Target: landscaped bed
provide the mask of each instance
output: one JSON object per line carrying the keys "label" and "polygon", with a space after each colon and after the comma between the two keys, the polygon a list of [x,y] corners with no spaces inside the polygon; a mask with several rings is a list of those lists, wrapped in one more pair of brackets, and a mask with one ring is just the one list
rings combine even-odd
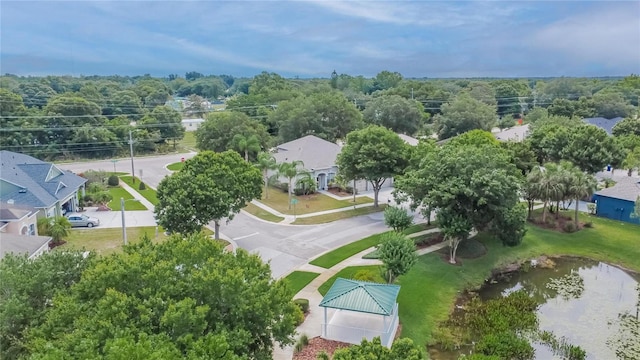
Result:
{"label": "landscaped bed", "polygon": [[295,196],[297,203],[294,210],[294,205],[289,206],[289,200],[288,193],[284,192],[280,189],[274,188],[270,188],[268,193],[270,197],[267,199],[263,196],[260,202],[283,214],[297,215],[306,214],[328,210],[343,208],[360,204],[373,203],[373,199],[366,197],[357,197],[355,203],[351,200],[337,200],[329,196],[318,193],[310,195]]}

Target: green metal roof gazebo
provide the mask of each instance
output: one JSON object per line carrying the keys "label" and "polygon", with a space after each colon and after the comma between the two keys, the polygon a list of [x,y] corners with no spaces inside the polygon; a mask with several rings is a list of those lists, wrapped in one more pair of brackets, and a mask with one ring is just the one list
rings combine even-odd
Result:
{"label": "green metal roof gazebo", "polygon": [[[359,344],[363,337],[381,336],[383,344],[390,346],[394,336],[398,320],[398,306],[396,302],[400,289],[400,285],[393,285],[360,281],[338,278],[324,297],[319,306],[324,308],[323,338]],[[363,318],[345,326],[335,313],[330,322],[327,317],[327,308],[365,314],[382,315],[375,321],[381,321],[380,325],[376,325],[370,329],[371,322]],[[341,326],[345,331],[337,331]],[[328,326],[333,326],[329,330]],[[348,339],[344,337],[353,337]]]}
{"label": "green metal roof gazebo", "polygon": [[320,307],[332,308],[387,316],[391,315],[400,289],[400,285],[392,285],[351,280],[338,277],[319,305]]}

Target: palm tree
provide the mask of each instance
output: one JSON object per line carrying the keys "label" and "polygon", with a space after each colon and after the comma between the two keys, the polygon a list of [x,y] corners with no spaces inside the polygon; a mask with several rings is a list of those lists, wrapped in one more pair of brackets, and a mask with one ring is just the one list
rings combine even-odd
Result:
{"label": "palm tree", "polygon": [[242,154],[244,154],[245,161],[249,162],[249,152],[255,153],[261,151],[260,141],[256,135],[245,136],[241,134],[236,134],[232,139],[232,143],[234,148]]}
{"label": "palm tree", "polygon": [[305,170],[300,172],[300,178],[295,182],[300,186],[302,191],[304,195],[315,192],[317,188],[316,180],[311,172]]}
{"label": "palm tree", "polygon": [[60,243],[63,239],[67,237],[71,228],[71,225],[67,218],[63,217],[58,217],[54,218],[44,218],[38,219],[38,223],[37,221],[39,235],[46,235],[52,238],[53,243]]}
{"label": "palm tree", "polygon": [[303,162],[299,160],[296,160],[291,162],[285,162],[281,163],[278,167],[278,172],[279,176],[287,177],[288,181],[288,193],[289,203],[288,208],[291,209],[291,203],[293,187],[293,179],[294,179],[305,171],[304,169],[299,169],[298,166],[304,166]]}
{"label": "palm tree", "polygon": [[258,153],[257,162],[254,166],[259,169],[262,173],[265,186],[265,198],[267,199],[269,198],[268,193],[269,178],[268,173],[269,170],[276,170],[277,166],[276,160],[272,154],[267,152]]}
{"label": "palm tree", "polygon": [[527,177],[530,185],[530,190],[533,196],[538,199],[543,201],[543,210],[542,219],[543,223],[546,222],[547,206],[550,202],[560,197],[563,192],[563,185],[559,180],[557,175],[558,173],[557,164],[550,163],[545,167],[535,167]]}
{"label": "palm tree", "polygon": [[571,179],[571,183],[569,188],[569,192],[576,202],[575,205],[575,225],[577,230],[579,224],[578,222],[579,200],[591,196],[595,190],[597,185],[596,179],[591,175],[587,174],[580,170],[576,167],[572,174]]}

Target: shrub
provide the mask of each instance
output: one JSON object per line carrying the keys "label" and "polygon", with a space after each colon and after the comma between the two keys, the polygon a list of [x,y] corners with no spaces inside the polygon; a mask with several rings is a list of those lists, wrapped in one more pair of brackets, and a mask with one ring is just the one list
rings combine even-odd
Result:
{"label": "shrub", "polygon": [[304,345],[302,343],[298,342],[297,342],[294,347],[294,353],[296,353],[300,352],[304,349]]}
{"label": "shrub", "polygon": [[596,211],[596,204],[592,203],[588,203],[587,206],[587,208],[589,212],[589,214],[594,215]]}
{"label": "shrub", "polygon": [[405,210],[399,207],[389,206],[384,210],[384,220],[386,225],[392,228],[397,232],[401,232],[413,224],[413,216],[411,215]]}
{"label": "shrub", "polygon": [[140,190],[146,190],[146,185],[142,182],[140,182],[139,189]]}
{"label": "shrub", "polygon": [[374,273],[370,270],[359,270],[353,275],[353,279],[355,280],[364,281],[374,282],[376,277]]}
{"label": "shrub", "polygon": [[476,344],[476,350],[486,355],[490,355],[497,356],[502,359],[529,359],[533,358],[534,350],[527,340],[520,338],[513,332],[504,331],[498,333],[486,335]]}
{"label": "shrub", "polygon": [[582,225],[586,228],[591,228],[593,227],[593,223],[591,222],[587,222]]}
{"label": "shrub", "polygon": [[296,310],[294,310],[295,312],[295,318],[296,320],[295,325],[298,326],[304,322],[305,318],[305,316],[301,309],[299,307],[295,307]]}
{"label": "shrub", "polygon": [[548,218],[547,216],[545,223],[547,226],[555,228],[557,226],[557,222],[556,221],[553,217],[549,216]]}
{"label": "shrub", "polygon": [[309,343],[309,339],[307,335],[306,334],[302,334],[299,339],[299,342],[305,346],[307,346]]}
{"label": "shrub", "polygon": [[112,175],[108,177],[108,179],[107,184],[110,186],[118,186],[119,184],[119,180],[118,176],[114,175]]}
{"label": "shrub", "polygon": [[101,183],[95,182],[91,182],[87,187],[87,192],[93,194],[105,191],[106,190],[105,186]]}
{"label": "shrub", "polygon": [[309,312],[309,301],[308,299],[298,298],[299,299],[294,299],[294,302],[300,309],[305,314]]}
{"label": "shrub", "polygon": [[566,222],[563,227],[563,231],[567,232],[568,233],[572,233],[578,230],[574,222]]}
{"label": "shrub", "polygon": [[319,360],[330,360],[330,356],[329,355],[325,350],[321,350],[317,355],[316,359]]}

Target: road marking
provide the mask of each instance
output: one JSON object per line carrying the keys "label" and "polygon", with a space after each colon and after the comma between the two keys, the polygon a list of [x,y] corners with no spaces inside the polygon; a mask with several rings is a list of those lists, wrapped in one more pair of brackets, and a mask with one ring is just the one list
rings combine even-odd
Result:
{"label": "road marking", "polygon": [[239,240],[244,239],[249,237],[254,236],[259,234],[259,232],[257,232],[247,235],[234,238],[233,240]]}

